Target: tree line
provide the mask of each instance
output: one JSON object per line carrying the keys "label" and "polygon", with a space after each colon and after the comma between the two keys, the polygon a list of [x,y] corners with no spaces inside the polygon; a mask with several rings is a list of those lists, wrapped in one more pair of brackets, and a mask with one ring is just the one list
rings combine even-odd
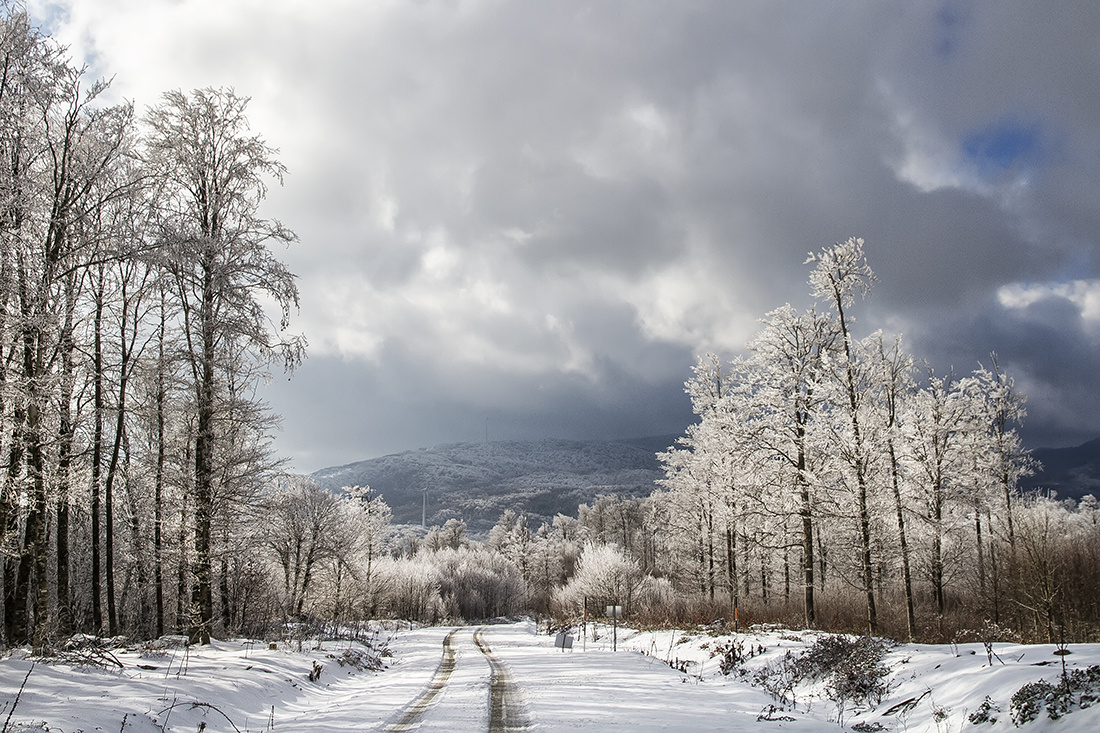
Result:
{"label": "tree line", "polygon": [[817,304],[803,312],[786,305],[767,314],[746,355],[724,365],[713,355],[701,358],[687,387],[698,419],[675,449],[663,454],[665,497],[688,557],[687,568],[709,599],[723,592],[733,605],[765,601],[768,593],[799,598],[802,624],[818,624],[821,592],[858,600],[863,631],[880,632],[884,605],[892,615],[890,626],[909,638],[932,636],[962,604],[974,616],[1038,628],[1050,637],[1055,625],[1087,608],[1088,621],[1095,624],[1095,599],[1067,597],[1067,586],[1051,588],[1049,569],[1034,567],[1055,559],[1044,500],[1020,500],[1017,482],[1036,466],[1016,432],[1025,414],[1024,400],[995,357],[969,374],[939,373],[904,350],[900,339],[877,333],[856,339],[850,312],[876,280],[865,258],[862,240],[853,238],[811,255],[810,287]]}
{"label": "tree line", "polygon": [[266,439],[274,418],[256,396],[255,387],[271,367],[293,367],[303,355],[304,341],[285,330],[299,299],[294,277],[269,249],[295,240],[293,232],[259,213],[268,186],[285,172],[273,149],[248,129],[246,99],[225,88],[167,93],[140,117],[131,103],[107,104],[108,82],[88,79],[58,44],[35,28],[22,6],[6,2],[0,10],[0,466],[0,546],[3,552],[3,638],[9,645],[32,641],[37,648],[77,630],[113,634],[140,626],[150,634],[183,627],[194,641],[207,641],[214,621],[216,581],[225,597],[233,575],[228,552],[240,511],[277,464]]}

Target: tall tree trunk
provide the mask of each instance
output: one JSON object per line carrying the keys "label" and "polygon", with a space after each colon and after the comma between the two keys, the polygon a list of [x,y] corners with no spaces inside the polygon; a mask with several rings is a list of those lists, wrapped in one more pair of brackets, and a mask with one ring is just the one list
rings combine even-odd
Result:
{"label": "tall tree trunk", "polygon": [[726,546],[727,584],[730,597],[730,602],[734,609],[737,609],[739,605],[739,588],[737,574],[736,543],[735,533],[733,527],[727,523],[726,532]]}
{"label": "tall tree trunk", "polygon": [[823,540],[820,526],[818,526],[815,531],[818,563],[818,588],[823,594],[826,587],[829,567],[829,558],[827,550]]}
{"label": "tall tree trunk", "polygon": [[713,519],[713,510],[708,510],[706,514],[707,534],[707,577],[709,600],[713,602],[715,599],[715,587],[716,583],[715,566],[715,549]]}
{"label": "tall tree trunk", "polygon": [[790,551],[790,546],[785,543],[783,556],[784,574],[784,600],[785,604],[789,604],[791,588],[791,574]]}
{"label": "tall tree trunk", "polygon": [[194,536],[195,550],[194,569],[195,583],[192,595],[191,623],[188,635],[192,643],[209,644],[213,614],[211,535],[213,504],[213,476],[215,373],[214,298],[213,265],[204,268],[202,313],[200,319],[202,334],[202,347],[201,376],[198,387],[197,430],[195,445],[195,490],[194,513],[195,529]]}
{"label": "tall tree trunk", "polygon": [[101,517],[101,478],[103,437],[103,422],[105,406],[103,376],[103,358],[102,327],[104,304],[104,270],[100,264],[96,283],[95,306],[93,325],[93,434],[92,438],[90,515],[91,531],[91,586],[93,627],[95,635],[103,632],[102,594]]}
{"label": "tall tree trunk", "polygon": [[[145,554],[142,550],[143,541],[139,510],[134,492],[133,482],[127,478],[124,491],[128,501],[128,508],[131,552],[133,559],[132,566],[136,579],[134,589],[138,596],[138,613],[135,623],[123,624],[127,628],[137,628],[144,637],[148,636],[155,626],[155,621],[152,617],[149,600],[147,569],[145,561]],[[125,451],[125,476],[130,477],[130,460],[131,456],[127,439]],[[121,606],[127,608],[125,602]]]}
{"label": "tall tree trunk", "polygon": [[944,585],[944,566],[942,540],[942,488],[939,480],[937,480],[934,487],[933,502],[930,519],[933,530],[932,555],[930,567],[930,572],[933,589],[933,595],[938,615],[941,621],[946,609]]}
{"label": "tall tree trunk", "polygon": [[[107,598],[109,632],[112,637],[119,633],[118,612],[116,600],[114,564],[114,491],[126,430],[127,402],[129,376],[132,370],[131,365],[133,342],[129,334],[129,299],[127,295],[127,284],[122,282],[122,303],[120,323],[120,349],[118,395],[114,435],[104,485],[105,531],[105,574]],[[137,326],[135,317],[135,330]]]}
{"label": "tall tree trunk", "polygon": [[233,627],[232,624],[233,610],[231,602],[229,579],[230,568],[228,554],[228,538],[227,544],[221,554],[220,563],[220,569],[219,588],[222,629],[224,634],[230,634]]}
{"label": "tall tree trunk", "polygon": [[806,460],[804,443],[805,437],[805,429],[799,416],[796,430],[798,439],[797,471],[800,505],[799,509],[802,531],[803,605],[805,626],[812,628],[816,622],[814,591],[814,543],[813,510],[809,482],[806,476]]}
{"label": "tall tree trunk", "polygon": [[903,503],[900,491],[899,468],[893,441],[889,439],[888,444],[892,485],[898,528],[899,549],[901,554],[903,587],[906,605],[906,617],[909,642],[913,641],[917,633],[913,589],[911,577],[910,553],[907,537]]}
{"label": "tall tree trunk", "polygon": [[873,635],[878,631],[877,610],[874,592],[874,582],[871,547],[870,519],[867,493],[865,483],[859,494],[862,577],[866,604],[866,617],[868,633]]}
{"label": "tall tree trunk", "polygon": [[865,598],[867,627],[870,634],[877,633],[877,612],[873,584],[873,566],[868,499],[868,486],[866,478],[866,459],[861,426],[859,418],[859,398],[855,372],[856,366],[854,362],[851,347],[851,337],[848,329],[842,295],[839,289],[834,289],[835,296],[834,303],[838,313],[844,350],[846,379],[845,386],[848,402],[849,418],[854,444],[852,464],[856,477],[859,513],[860,549],[861,571]]}
{"label": "tall tree trunk", "polygon": [[[70,551],[69,546],[70,522],[69,497],[71,486],[71,468],[74,433],[71,414],[71,405],[72,393],[70,376],[68,386],[64,387],[60,405],[60,415],[58,433],[58,462],[57,469],[58,495],[56,513],[56,568],[58,632],[61,637],[70,636],[73,630],[70,584]],[[67,370],[71,368],[71,350],[64,360],[70,362]]]}
{"label": "tall tree trunk", "polygon": [[115,447],[112,451],[112,457],[108,464],[108,468],[103,487],[104,513],[104,576],[106,591],[108,626],[108,635],[113,637],[119,634],[117,611],[115,593],[114,560],[114,478],[116,474],[118,458],[118,445],[121,441],[120,431],[123,413],[120,409],[116,428]]}
{"label": "tall tree trunk", "polygon": [[175,627],[180,634],[189,631],[190,617],[188,610],[188,598],[190,594],[189,581],[190,566],[187,543],[189,522],[187,514],[188,506],[186,491],[181,498],[180,517],[177,540],[179,551],[177,570],[176,617]]}
{"label": "tall tree trunk", "polygon": [[[33,401],[28,410],[28,423],[31,437],[29,458],[32,471],[32,481],[34,501],[34,511],[38,515],[32,536],[35,579],[34,610],[35,623],[33,641],[34,649],[40,653],[44,651],[50,631],[52,613],[48,571],[50,548],[47,517],[50,509],[47,497],[44,436],[42,430],[42,416],[38,405],[40,400],[44,401],[40,382],[33,392]],[[36,374],[44,374],[44,337],[39,333],[36,357]]]}
{"label": "tall tree trunk", "polygon": [[760,553],[760,578],[762,602],[766,605],[768,604],[768,577],[766,560],[766,556],[764,553]]}
{"label": "tall tree trunk", "polygon": [[165,412],[166,408],[166,370],[165,353],[166,319],[165,297],[162,289],[161,294],[161,316],[158,337],[158,354],[155,401],[156,417],[156,466],[154,478],[154,576],[156,616],[155,623],[156,637],[161,637],[164,633],[164,589],[163,566],[163,494],[165,474],[166,456]]}
{"label": "tall tree trunk", "polygon": [[986,600],[986,575],[981,514],[976,508],[975,513],[975,525],[977,557],[977,569],[979,584],[979,596],[983,605]]}
{"label": "tall tree trunk", "polygon": [[[18,606],[12,629],[12,641],[19,643],[31,640],[36,651],[41,652],[47,640],[50,618],[48,576],[47,572],[49,547],[46,514],[49,510],[45,482],[44,449],[41,432],[40,392],[41,388],[40,377],[43,365],[42,341],[43,336],[32,324],[24,329],[24,371],[28,375],[25,438],[27,449],[27,466],[31,488],[30,504],[24,526],[24,536],[15,586],[15,598]],[[26,602],[31,599],[35,621],[33,639],[29,633]],[[35,582],[32,596],[30,583],[33,571]]]}
{"label": "tall tree trunk", "polygon": [[[46,515],[49,510],[46,493],[42,418],[45,336],[41,329],[39,304],[43,299],[38,292],[33,291],[26,270],[21,266],[20,305],[23,322],[21,331],[23,366],[26,395],[25,422],[23,432],[29,482],[31,487],[30,502],[24,526],[24,535],[15,582],[15,617],[11,626],[12,636],[10,640],[16,643],[32,641],[37,651],[41,651],[46,641],[50,618],[48,576],[47,572],[49,545]],[[33,641],[28,634],[27,600],[32,600],[35,623]],[[29,593],[32,570],[35,581],[33,596]]]}
{"label": "tall tree trunk", "polygon": [[75,428],[72,413],[72,405],[75,389],[75,354],[74,326],[77,304],[78,276],[75,271],[65,278],[65,313],[61,331],[59,347],[61,368],[60,381],[57,468],[58,496],[56,514],[56,569],[58,633],[62,638],[71,635],[73,630],[70,578],[70,511],[71,473]]}
{"label": "tall tree trunk", "polygon": [[[25,409],[18,403],[13,412],[13,425],[8,457],[8,471],[5,479],[3,500],[0,504],[0,510],[3,514],[3,533],[5,537],[15,537],[19,529],[19,502],[17,485],[22,471],[25,454],[24,432],[25,420]],[[17,596],[16,590],[19,560],[16,556],[4,558],[4,619],[5,639],[9,644],[16,643],[16,619],[25,614],[25,608],[20,609],[19,600],[25,601],[25,596]]]}

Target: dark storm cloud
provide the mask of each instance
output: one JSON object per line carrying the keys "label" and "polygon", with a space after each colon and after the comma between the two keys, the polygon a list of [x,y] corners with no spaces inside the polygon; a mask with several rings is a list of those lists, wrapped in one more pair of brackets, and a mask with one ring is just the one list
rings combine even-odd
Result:
{"label": "dark storm cloud", "polygon": [[808,304],[806,252],[860,235],[881,283],[860,314],[862,327],[904,331],[920,356],[968,370],[996,349],[1031,395],[1032,437],[1038,442],[1085,440],[1099,430],[1087,375],[1098,371],[1097,243],[1100,179],[1099,4],[1049,3],[553,2],[293,3],[248,4],[109,0],[52,13],[57,31],[141,106],[165,89],[225,84],[251,96],[253,126],[280,150],[291,174],[268,206],[302,237],[285,257],[301,278],[304,329],[314,354],[290,383],[279,382],[271,401],[287,418],[279,444],[304,470],[440,441],[479,438],[487,416],[495,437],[630,437],[686,423],[682,386],[697,351],[736,353],[755,332],[757,317],[785,302]]}
{"label": "dark storm cloud", "polygon": [[[546,438],[587,439],[677,434],[692,420],[690,404],[682,389],[682,374],[668,369],[664,380],[649,381],[608,361],[602,373],[607,378],[596,388],[586,377],[561,377],[543,380],[490,370],[449,380],[446,392],[431,385],[438,377],[436,365],[405,357],[386,359],[383,368],[329,356],[316,356],[292,381],[280,380],[268,389],[269,398],[284,412],[283,441],[300,447],[294,458],[302,467],[339,465],[367,457],[362,447],[369,444],[377,455],[444,443],[490,440],[517,440]],[[317,419],[318,409],[324,412],[324,419]]]}
{"label": "dark storm cloud", "polygon": [[1100,392],[1096,388],[1097,366],[1100,362],[1100,329],[1084,317],[1078,305],[1063,297],[1048,295],[1024,307],[1005,309],[997,302],[975,303],[967,314],[943,313],[938,320],[928,319],[929,328],[916,339],[916,347],[941,374],[951,370],[962,377],[981,365],[991,367],[993,353],[1000,367],[1013,378],[1021,392],[1028,396],[1028,415],[1022,432],[1030,445],[1075,444],[1096,432],[1100,421]]}

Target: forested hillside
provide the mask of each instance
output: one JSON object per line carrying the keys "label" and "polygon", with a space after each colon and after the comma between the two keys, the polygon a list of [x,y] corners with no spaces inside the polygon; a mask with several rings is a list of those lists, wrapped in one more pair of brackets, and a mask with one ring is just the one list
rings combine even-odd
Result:
{"label": "forested hillside", "polygon": [[1061,448],[1037,448],[1031,453],[1041,467],[1032,475],[1021,478],[1020,485],[1022,490],[1031,491],[1054,492],[1058,498],[1079,500],[1089,494],[1100,497],[1100,437],[1077,446]]}
{"label": "forested hillside", "polygon": [[528,515],[535,524],[551,521],[557,513],[576,516],[578,506],[604,494],[625,498],[649,496],[662,476],[656,453],[672,446],[678,436],[662,436],[621,441],[502,441],[454,444],[394,454],[318,471],[311,476],[324,487],[334,491],[346,486],[368,486],[392,508],[395,523],[421,523],[425,491],[427,495],[426,525],[443,525],[449,519],[462,519],[473,534],[487,531],[507,508]]}

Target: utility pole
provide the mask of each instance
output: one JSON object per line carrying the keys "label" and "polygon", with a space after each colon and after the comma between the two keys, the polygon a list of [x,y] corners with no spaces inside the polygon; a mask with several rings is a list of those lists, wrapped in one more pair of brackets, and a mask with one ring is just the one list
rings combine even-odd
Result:
{"label": "utility pole", "polygon": [[423,504],[422,505],[422,528],[426,528],[426,508],[427,488],[423,488],[422,491]]}

